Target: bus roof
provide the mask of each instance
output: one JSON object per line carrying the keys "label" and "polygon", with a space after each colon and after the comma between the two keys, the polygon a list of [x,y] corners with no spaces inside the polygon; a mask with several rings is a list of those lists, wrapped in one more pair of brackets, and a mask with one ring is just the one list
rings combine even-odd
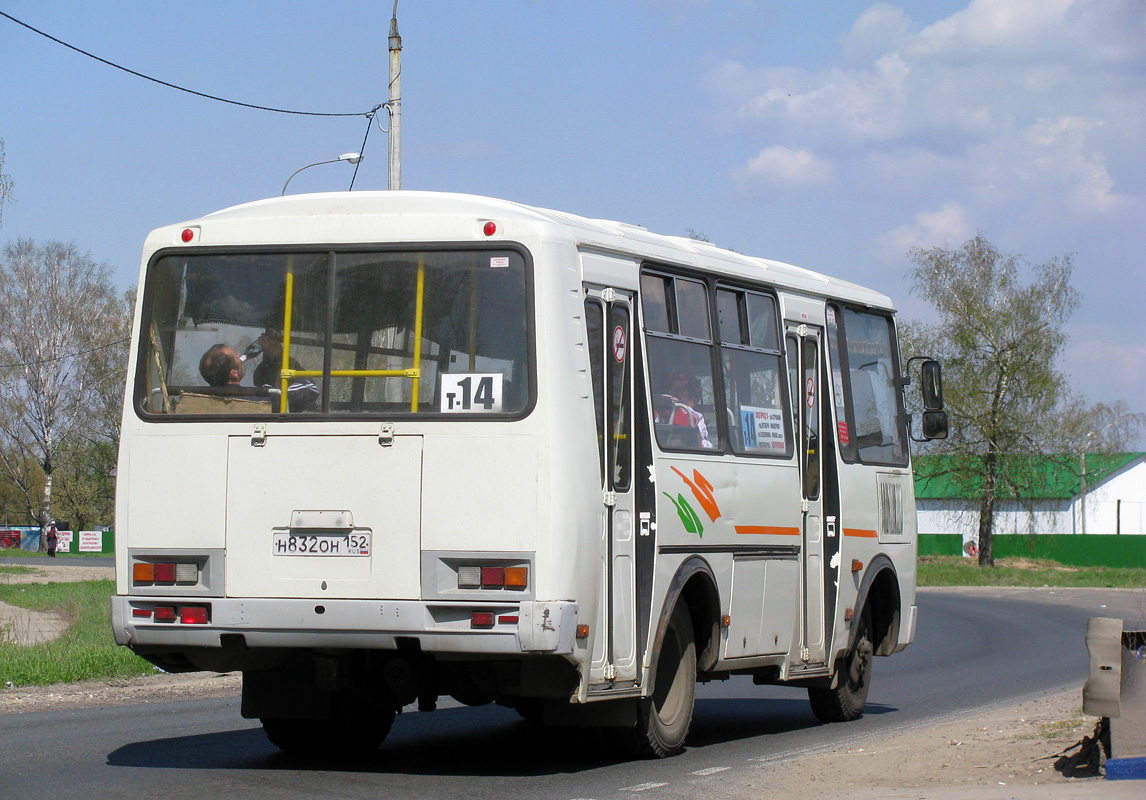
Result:
{"label": "bus roof", "polygon": [[527,223],[545,240],[570,243],[578,247],[675,265],[720,271],[734,276],[814,295],[833,297],[873,307],[892,309],[889,297],[859,285],[786,263],[737,253],[701,240],[653,233],[637,225],[585,217],[493,198],[465,194],[406,190],[341,192],[290,195],[249,202],[151,232],[146,253],[180,242],[180,233],[191,226],[200,228],[195,244],[206,246],[229,246],[259,244],[298,244],[365,243],[388,241],[476,240],[482,237],[477,223],[491,220],[498,223],[500,237],[512,240],[514,223]]}

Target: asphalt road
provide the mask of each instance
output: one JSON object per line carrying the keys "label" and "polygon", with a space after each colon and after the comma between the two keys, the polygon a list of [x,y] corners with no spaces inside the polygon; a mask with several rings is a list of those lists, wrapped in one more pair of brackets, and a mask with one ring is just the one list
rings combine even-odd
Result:
{"label": "asphalt road", "polygon": [[282,755],[266,741],[257,723],[239,718],[238,698],[0,716],[0,798],[243,797],[247,800],[316,797],[361,798],[586,798],[703,796],[714,791],[713,780],[759,780],[761,763],[805,754],[868,736],[907,729],[1050,691],[1079,686],[1086,676],[1085,625],[1089,616],[1143,616],[1138,595],[1097,590],[959,591],[928,590],[920,593],[921,620],[918,641],[903,653],[875,661],[875,676],[865,716],[852,724],[820,725],[813,719],[803,691],[753,686],[749,680],[739,679],[702,686],[686,753],[666,761],[631,761],[618,754],[609,737],[589,732],[536,732],[511,711],[493,706],[443,708],[433,713],[402,713],[381,750],[367,761],[297,761]]}

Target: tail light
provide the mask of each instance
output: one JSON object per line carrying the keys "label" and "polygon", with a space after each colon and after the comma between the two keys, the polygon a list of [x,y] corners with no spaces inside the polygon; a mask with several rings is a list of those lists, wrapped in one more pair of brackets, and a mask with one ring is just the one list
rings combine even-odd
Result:
{"label": "tail light", "polygon": [[210,605],[171,605],[162,604],[154,606],[144,605],[135,605],[132,609],[132,617],[141,620],[151,620],[155,622],[204,625],[210,623]]}
{"label": "tail light", "polygon": [[137,586],[189,584],[195,584],[199,582],[199,564],[195,562],[149,562],[137,561],[132,564],[132,584]]}
{"label": "tail light", "polygon": [[184,624],[208,624],[208,608],[204,606],[182,606],[179,610],[180,622]]}
{"label": "tail light", "polygon": [[457,576],[457,585],[459,589],[518,589],[525,590],[528,586],[528,576],[529,568],[525,566],[491,566],[465,565],[458,567]]}

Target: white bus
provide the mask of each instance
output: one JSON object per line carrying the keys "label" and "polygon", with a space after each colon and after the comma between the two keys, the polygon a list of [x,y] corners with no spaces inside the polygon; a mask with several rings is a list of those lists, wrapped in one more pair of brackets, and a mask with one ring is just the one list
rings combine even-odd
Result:
{"label": "white bus", "polygon": [[[402,191],[300,195],[255,202],[154,231],[145,244],[118,464],[116,595],[111,601],[115,639],[167,671],[243,672],[242,715],[260,719],[272,743],[287,751],[364,751],[378,747],[403,706],[432,710],[441,695],[469,704],[498,702],[544,724],[614,727],[646,756],[668,756],[683,748],[698,682],[750,674],[756,683],[806,688],[820,720],[849,720],[863,713],[874,655],[895,654],[915,637],[916,522],[901,364],[891,301],[881,294],[807,270],[636,227],[474,196]],[[924,364],[924,437],[945,435],[937,363]]]}

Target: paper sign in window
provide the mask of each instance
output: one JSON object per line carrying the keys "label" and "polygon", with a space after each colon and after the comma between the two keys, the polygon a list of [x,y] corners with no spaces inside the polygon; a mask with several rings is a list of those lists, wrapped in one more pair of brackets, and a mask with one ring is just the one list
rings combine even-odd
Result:
{"label": "paper sign in window", "polygon": [[740,415],[743,443],[746,450],[760,452],[782,452],[786,449],[783,416],[781,409],[745,406],[741,406]]}
{"label": "paper sign in window", "polygon": [[502,373],[442,373],[440,377],[440,412],[445,413],[471,413],[500,412],[502,408],[504,379]]}

